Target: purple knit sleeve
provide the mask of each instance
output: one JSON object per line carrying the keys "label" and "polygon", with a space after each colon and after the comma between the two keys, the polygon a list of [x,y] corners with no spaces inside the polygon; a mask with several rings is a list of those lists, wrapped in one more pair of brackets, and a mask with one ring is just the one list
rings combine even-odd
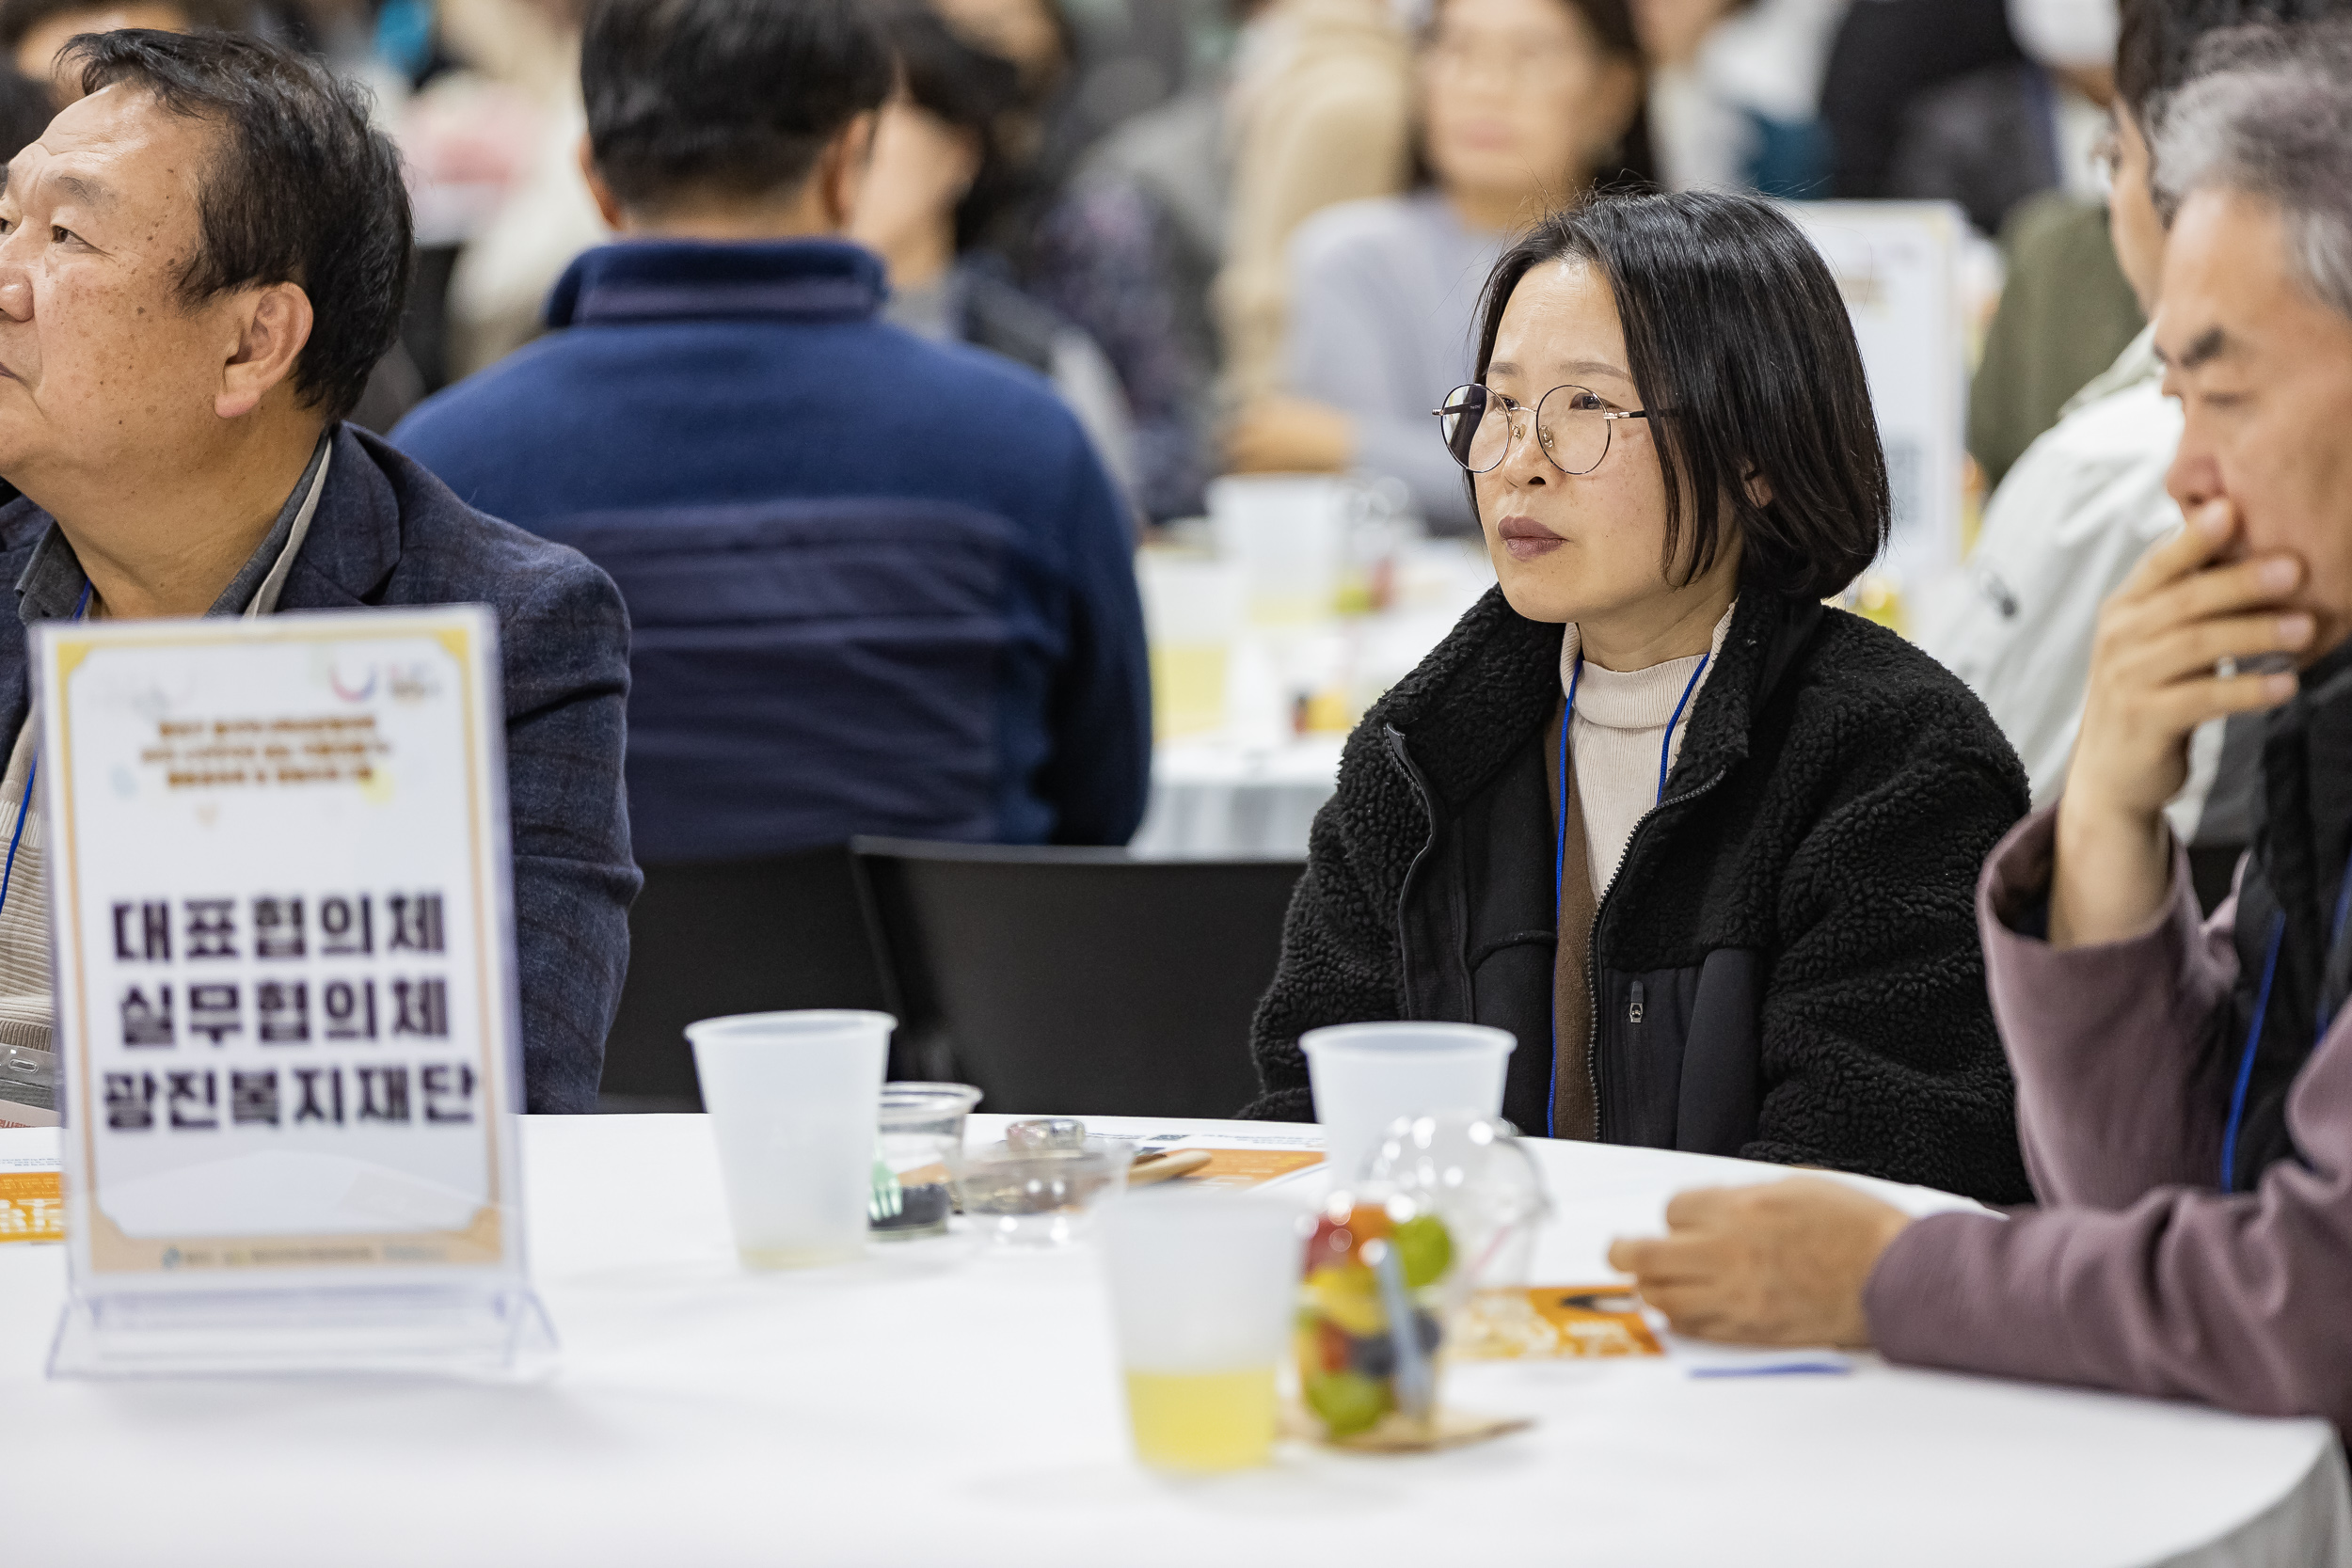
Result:
{"label": "purple knit sleeve", "polygon": [[2021,1129],[2043,1209],[2006,1216],[1944,1213],[1911,1224],[1880,1259],[1864,1295],[1874,1341],[1889,1360],[2201,1401],[2253,1414],[2319,1414],[2352,1431],[2352,1338],[2342,1332],[2342,1304],[2352,1297],[2352,1012],[2329,1032],[2290,1092],[2286,1123],[2302,1159],[2274,1164],[2252,1194],[2217,1192],[2225,1006],[2234,969],[2228,946],[2229,907],[2201,929],[2179,865],[2170,905],[2145,933],[2106,946],[2058,952],[2023,930],[2047,889],[2052,823],[2047,811],[2019,826],[1989,861],[1979,896],[1995,1010],[2020,1082]]}
{"label": "purple knit sleeve", "polygon": [[2228,1003],[2237,966],[2230,942],[2231,905],[2201,926],[2185,862],[2177,847],[2169,903],[2144,931],[2113,943],[2059,950],[2038,934],[2050,883],[2056,807],[2029,816],[1994,848],[1979,883],[1978,907],[1994,1011],[2017,1082],[2020,1139],[2041,1201],[2121,1209],[2163,1183],[2213,1184],[2217,1179],[2226,1095]]}

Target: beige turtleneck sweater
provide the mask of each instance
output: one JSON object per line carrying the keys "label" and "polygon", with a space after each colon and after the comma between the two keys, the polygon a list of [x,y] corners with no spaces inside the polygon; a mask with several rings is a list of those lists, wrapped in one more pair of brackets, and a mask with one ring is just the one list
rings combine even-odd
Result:
{"label": "beige turtleneck sweater", "polygon": [[[1577,626],[1567,626],[1562,655],[1563,705],[1572,674],[1575,678],[1575,712],[1569,740],[1571,787],[1564,824],[1571,837],[1562,857],[1554,986],[1555,1058],[1553,1124],[1556,1136],[1588,1140],[1597,1136],[1597,1104],[1588,1054],[1590,1014],[1585,971],[1593,921],[1640,818],[1658,800],[1661,747],[1670,773],[1706,677],[1714,668],[1732,617],[1728,610],[1716,626],[1704,671],[1698,655],[1633,672],[1612,672],[1587,662],[1577,674],[1581,647]],[[1561,782],[1557,764],[1560,718],[1556,716],[1547,734],[1547,772],[1554,812],[1559,812]],[[1679,704],[1682,711],[1671,736],[1665,732]]]}
{"label": "beige turtleneck sweater", "polygon": [[[1709,654],[1673,660],[1633,672],[1613,672],[1581,657],[1579,627],[1566,626],[1562,654],[1563,693],[1575,682],[1575,707],[1569,748],[1586,844],[1586,862],[1594,899],[1601,898],[1610,885],[1640,818],[1660,800],[1661,746],[1669,774],[1708,676],[1712,673],[1733,613],[1728,609],[1714,628]],[[1682,712],[1670,737],[1665,731],[1678,705]]]}

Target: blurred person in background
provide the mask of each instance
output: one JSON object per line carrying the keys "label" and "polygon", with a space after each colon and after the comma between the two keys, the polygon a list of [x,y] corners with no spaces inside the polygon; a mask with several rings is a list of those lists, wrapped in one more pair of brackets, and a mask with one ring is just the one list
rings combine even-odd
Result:
{"label": "blurred person in background", "polygon": [[56,111],[46,77],[33,77],[0,64],[0,164],[11,158],[26,145],[39,138]]}
{"label": "blurred person in background", "polygon": [[2026,805],[2024,775],[1998,731],[1958,680],[1891,631],[1825,605],[1871,562],[1887,538],[1890,494],[1859,352],[1843,298],[1815,245],[1772,204],[1742,194],[1603,195],[1544,222],[1502,256],[1485,297],[1472,381],[1440,399],[1444,446],[1470,476],[1499,584],[1421,665],[1377,702],[1346,743],[1336,794],[1316,817],[1276,974],[1252,1025],[1263,1093],[1246,1114],[1303,1121],[1314,1114],[1299,1034],[1321,1025],[1399,1018],[1481,1022],[1514,1034],[1502,1110],[1531,1132],[1865,1172],[2005,1202],[2027,1190],[1969,904],[1976,866]]}
{"label": "blurred person in background", "polygon": [[1793,199],[1827,196],[1829,162],[1826,132],[1818,118],[1818,103],[1829,46],[1849,0],[1632,0],[1633,18],[1648,68],[1648,127],[1661,182],[1671,188],[1749,189]]}
{"label": "blurred person in background", "polygon": [[1410,41],[1388,0],[1272,0],[1244,28],[1228,110],[1233,177],[1226,235],[1226,258],[1212,293],[1223,347],[1223,400],[1242,407],[1281,390],[1292,271],[1288,246],[1299,224],[1326,206],[1402,192],[1410,183],[1412,86]]}
{"label": "blurred person in background", "polygon": [[1150,519],[1165,521],[1200,515],[1209,467],[1210,405],[1220,351],[1209,294],[1222,258],[1228,169],[1214,95],[1200,95],[1136,118],[1094,150],[1039,224],[1027,274],[1032,290],[1099,342],[1118,376],[1130,418],[1136,499]]}
{"label": "blurred person in background", "polygon": [[0,46],[23,75],[53,82],[61,102],[79,93],[78,73],[60,66],[58,55],[66,42],[76,35],[135,27],[183,33],[203,28],[229,32],[245,26],[250,8],[235,0],[133,0],[124,4],[95,4],[88,0],[0,0]]}
{"label": "blurred person in background", "polygon": [[[2352,1352],[2342,1311],[2352,1286],[2352,30],[2338,23],[2213,37],[2195,77],[2152,117],[2159,207],[2173,212],[2162,262],[2155,340],[2185,417],[2169,483],[2191,526],[2150,552],[2101,614],[2083,729],[2062,798],[2010,833],[1985,866],[1977,899],[1992,996],[2019,1085],[2018,1114],[2041,1207],[2000,1215],[1954,1212],[1914,1220],[1872,1196],[1818,1180],[1681,1194],[1667,1207],[1667,1237],[1616,1243],[1610,1259],[1681,1332],[1748,1343],[1874,1345],[1889,1361],[2203,1402],[2252,1415],[2317,1415],[2352,1433]],[[2190,734],[2201,723],[2266,708],[2261,780],[2266,816],[2229,906],[2201,924],[2186,861],[2162,813],[2188,769]]]}
{"label": "blurred person in background", "polygon": [[1047,376],[1079,420],[1124,494],[1134,496],[1136,479],[1130,418],[1118,377],[1091,337],[1006,277],[1004,267],[965,252],[991,221],[998,198],[1013,176],[996,141],[1019,99],[1017,68],[962,40],[934,10],[914,0],[899,0],[882,8],[899,66],[900,88],[881,114],[849,234],[882,257],[891,290],[884,318],[932,341],[967,342],[1014,359]]}
{"label": "blurred person in background", "polygon": [[1836,28],[1822,79],[1820,118],[1827,130],[1831,161],[1830,195],[1840,199],[1877,199],[1891,197],[1890,173],[1905,119],[1914,104],[1942,85],[1986,67],[2014,63],[2025,58],[2008,24],[2007,0],[1851,0]]}
{"label": "blurred person in background", "polygon": [[1038,227],[1102,126],[1084,95],[1076,30],[1059,0],[926,0],[958,38],[1015,68],[1015,91],[993,131],[995,164],[991,172],[995,188],[986,220],[966,236],[967,246],[993,252],[1013,276],[1025,277],[1030,271]]}
{"label": "blurred person in background", "polygon": [[[1195,262],[1188,277],[1173,216],[1141,183],[1095,162],[1089,140],[1117,107],[1152,85],[1135,78],[1160,71],[1129,52],[1094,64],[1077,57],[1078,35],[1053,0],[952,0],[935,10],[945,28],[901,15],[901,44],[926,59],[923,112],[952,124],[980,160],[962,197],[939,187],[943,169],[962,180],[961,154],[922,144],[918,121],[886,114],[867,222],[888,223],[895,234],[928,224],[916,209],[947,201],[963,277],[994,281],[1005,341],[987,344],[1050,370],[1143,515],[1163,519],[1198,513],[1202,481],[1200,454],[1212,356],[1202,344],[1205,306],[1206,268]],[[1010,74],[995,80],[974,60],[1010,61]],[[1140,43],[1138,28],[1115,29],[1120,42]],[[926,318],[944,325],[944,311],[930,309]]]}
{"label": "blurred person in background", "polygon": [[[81,92],[8,166],[0,217],[0,469],[23,495],[0,512],[0,565],[20,601],[0,645],[0,721],[16,739],[7,774],[21,784],[32,768],[24,626],[86,612],[119,620],[483,602],[498,616],[526,1105],[536,1113],[592,1109],[628,956],[627,909],[638,887],[621,787],[629,626],[612,582],[578,555],[469,508],[422,467],[343,420],[397,331],[413,268],[408,201],[395,149],[370,122],[365,93],[298,54],[244,37],[129,29],[76,39],[63,58]],[[39,816],[5,827],[24,847],[0,911],[0,1038],[49,1025],[49,945]]]}
{"label": "blurred person in background", "polygon": [[544,309],[548,291],[575,257],[610,238],[580,168],[578,149],[586,125],[579,87],[580,0],[444,0],[443,32],[471,71],[514,97],[517,127],[529,139],[513,149],[516,177],[494,211],[466,235],[448,284],[446,369],[450,380],[461,379],[506,356],[545,330]]}
{"label": "blurred person in background", "polygon": [[898,67],[871,0],[603,0],[588,12],[581,53],[588,180],[619,240],[576,260],[548,301],[550,334],[417,409],[393,438],[463,494],[547,536],[575,542],[618,579],[635,627],[628,793],[639,856],[648,863],[723,860],[837,844],[857,833],[1005,842],[1124,843],[1141,816],[1149,781],[1150,694],[1128,514],[1084,432],[1046,380],[996,356],[956,343],[932,344],[879,319],[886,289],[881,259],[843,238]]}
{"label": "blurred person in background", "polygon": [[1227,108],[1230,77],[1218,69],[1205,71],[1179,95],[1125,120],[1091,147],[1038,226],[1025,276],[1031,289],[1093,335],[1119,372],[1134,427],[1137,499],[1148,516],[1160,522],[1200,515],[1211,467],[1210,412],[1222,349],[1210,302],[1215,279],[1224,261],[1232,168]]}
{"label": "blurred person in background", "polygon": [[1400,480],[1433,531],[1469,534],[1478,521],[1459,468],[1428,433],[1433,391],[1461,383],[1471,366],[1478,290],[1504,245],[1549,207],[1577,201],[1594,183],[1651,179],[1640,52],[1625,0],[1440,0],[1417,52],[1418,139],[1429,183],[1414,193],[1333,206],[1304,222],[1293,241],[1282,393],[1242,407],[1228,436],[1229,464],[1237,471],[1351,471]]}
{"label": "blurred person in background", "polygon": [[[1986,491],[1996,490],[2020,456],[2147,326],[2142,293],[2119,266],[2109,204],[2054,188],[2026,198],[2012,210],[1998,237],[2002,277],[1997,304],[1985,329],[1982,349],[1968,388],[1966,449],[1981,471]],[[2112,131],[2093,154],[2110,185],[2117,153]]]}
{"label": "blurred person in background", "polygon": [[2006,0],[2009,27],[2026,58],[1984,67],[1927,91],[1905,108],[1884,194],[1895,198],[1954,200],[1982,235],[1995,236],[2016,204],[2039,191],[2058,187],[2087,201],[2102,198],[2092,156],[2106,130],[2117,32],[2117,0]]}
{"label": "blurred person in background", "polygon": [[[1920,643],[1976,689],[2021,755],[2038,808],[2057,800],[2082,722],[2098,612],[2153,546],[2179,531],[2183,518],[2166,486],[2182,429],[2182,411],[2162,388],[2164,371],[2150,326],[2073,401],[2059,422],[2029,448],[1992,497],[1963,578],[1922,623]],[[2218,28],[2254,18],[2286,22],[2352,10],[2341,0],[2128,0],[2116,57],[2111,230],[2115,258],[2146,310],[2153,310],[2166,242],[2154,203],[2148,127],[2160,124],[2165,100],[2183,86],[2199,41]],[[2186,781],[2165,812],[2173,836],[2188,848],[2197,887],[2209,909],[2225,894],[2239,854],[2252,837],[2262,718],[2250,715],[2203,724],[2191,739]]]}

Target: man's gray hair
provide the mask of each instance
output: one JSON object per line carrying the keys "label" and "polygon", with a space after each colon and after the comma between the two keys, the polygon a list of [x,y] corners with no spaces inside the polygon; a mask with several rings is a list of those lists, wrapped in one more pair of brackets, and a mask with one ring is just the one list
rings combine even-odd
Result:
{"label": "man's gray hair", "polygon": [[2156,119],[2153,186],[2158,209],[2168,224],[2187,197],[2206,188],[2233,191],[2272,201],[2283,216],[2290,269],[2316,300],[2352,318],[2352,24],[2330,22],[2286,26],[2232,28],[2208,37],[2194,56],[2191,79],[2166,100]]}

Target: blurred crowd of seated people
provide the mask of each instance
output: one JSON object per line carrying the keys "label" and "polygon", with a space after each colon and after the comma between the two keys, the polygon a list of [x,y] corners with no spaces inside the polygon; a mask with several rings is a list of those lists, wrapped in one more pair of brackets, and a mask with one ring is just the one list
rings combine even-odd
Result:
{"label": "blurred crowd of seated people", "polygon": [[[1469,530],[1468,499],[1426,436],[1428,396],[1465,373],[1470,298],[1505,238],[1545,209],[1610,182],[1750,189],[1786,198],[1947,198],[2000,248],[2008,280],[1972,404],[1970,449],[1992,483],[2144,325],[2133,290],[2108,256],[2098,159],[2111,122],[2114,0],[895,0],[882,7],[904,75],[877,135],[871,188],[850,230],[891,263],[890,319],[927,335],[969,341],[1041,370],[1073,407],[1139,522],[1199,515],[1206,481],[1221,471],[1347,471],[1396,478],[1433,531]],[[28,140],[57,47],[75,32],[123,26],[239,28],[311,50],[369,84],[410,166],[423,266],[401,350],[358,413],[382,431],[428,391],[484,369],[545,330],[547,295],[573,258],[608,238],[580,168],[580,0],[5,0],[0,33],[16,71],[0,87],[0,140]]]}
{"label": "blurred crowd of seated people", "polygon": [[[880,8],[905,69],[877,138],[873,187],[850,230],[891,261],[894,322],[1003,352],[1046,373],[1077,413],[1138,519],[1157,523],[1199,514],[1205,480],[1230,469],[1351,469],[1402,479],[1425,520],[1440,531],[1468,528],[1467,502],[1426,449],[1427,388],[1457,382],[1467,362],[1468,301],[1508,233],[1597,182],[1750,189],[1783,197],[1949,198],[2004,252],[2030,302],[1993,344],[2070,339],[2052,363],[1994,368],[2025,393],[1980,399],[1977,454],[1993,480],[2141,326],[2130,288],[2104,254],[2105,199],[2093,158],[2108,127],[2115,0],[894,0]],[[0,34],[15,71],[0,93],[0,128],[13,146],[28,138],[57,48],[73,33],[126,26],[243,29],[310,50],[370,86],[408,162],[425,267],[404,342],[406,370],[361,412],[383,429],[427,391],[483,369],[545,330],[546,295],[573,258],[608,238],[579,162],[580,0],[6,0]]]}
{"label": "blurred crowd of seated people", "polygon": [[[1970,447],[1991,492],[1973,598],[1917,629],[1989,704],[2046,800],[2072,745],[2091,611],[2151,541],[2179,524],[2160,480],[2172,434],[2145,320],[2160,247],[2137,119],[2162,77],[2111,0],[863,0],[889,65],[884,97],[757,133],[793,143],[683,192],[608,167],[583,72],[584,0],[0,0],[0,152],[22,147],[79,87],[57,53],[74,34],[125,27],[241,32],[294,47],[363,82],[406,162],[419,265],[400,333],[351,415],[422,459],[476,506],[581,547],[620,579],[637,626],[630,767],[638,853],[657,860],[773,852],[864,831],[1120,844],[1139,820],[1148,775],[1149,696],[1129,550],[1150,529],[1199,514],[1218,473],[1321,471],[1384,480],[1434,533],[1476,534],[1471,495],[1429,426],[1434,398],[1471,375],[1478,295],[1498,256],[1534,222],[1597,190],[1730,188],[1786,198],[1949,200],[2005,277],[1972,390]],[[2216,879],[2247,836],[2253,727],[2204,734],[2175,822]],[[940,558],[967,557],[968,578],[906,551],[879,563],[849,547],[866,506],[973,509]],[[707,0],[710,24],[785,26],[771,45],[793,71],[831,69],[801,46],[809,0]],[[672,111],[709,119],[714,159],[765,109],[691,82],[667,88]],[[819,146],[856,155],[829,198],[815,186]],[[940,759],[917,785],[898,759]]]}

